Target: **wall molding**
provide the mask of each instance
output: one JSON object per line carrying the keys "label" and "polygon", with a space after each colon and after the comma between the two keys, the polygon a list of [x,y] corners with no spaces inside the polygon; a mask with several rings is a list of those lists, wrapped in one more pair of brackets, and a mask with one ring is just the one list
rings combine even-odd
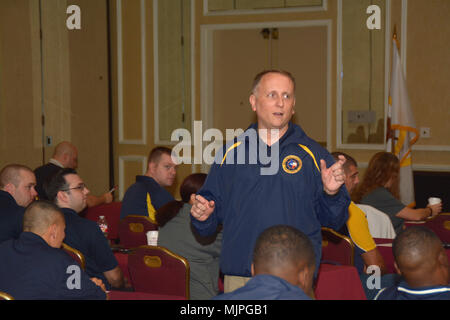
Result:
{"label": "wall molding", "polygon": [[300,27],[323,26],[327,28],[327,90],[327,148],[331,148],[332,133],[331,128],[332,121],[331,116],[331,93],[332,89],[331,80],[331,67],[332,59],[331,55],[332,37],[332,24],[331,20],[304,20],[300,21],[280,21],[257,23],[216,24],[212,25],[200,25],[201,46],[201,56],[200,77],[200,93],[201,117],[205,124],[205,128],[211,128],[214,116],[212,107],[213,103],[212,89],[213,85],[213,33],[217,30],[255,29],[267,28]]}
{"label": "wall molding", "polygon": [[[153,55],[154,57],[153,62],[154,68],[153,67],[154,86],[154,139],[155,145],[176,145],[179,141],[161,140],[159,134],[159,58],[159,46],[158,23],[158,0],[153,0]],[[191,128],[193,127],[193,123],[195,120],[196,90],[195,67],[196,69],[195,56],[195,4],[196,0],[190,0],[190,13],[191,17],[190,26],[190,35],[191,39],[190,44],[191,58],[190,56],[191,72],[190,76],[191,80]]]}
{"label": "wall molding", "polygon": [[308,12],[323,11],[327,11],[328,7],[327,6],[327,0],[323,0],[322,5],[320,6],[307,6],[303,7],[283,8],[278,8],[256,9],[248,9],[226,10],[222,10],[214,12],[208,11],[208,0],[203,0],[203,16],[216,16],[239,15],[245,15],[268,14],[286,13],[299,12]]}
{"label": "wall molding", "polygon": [[[337,88],[337,95],[336,126],[336,149],[351,149],[374,150],[385,150],[385,144],[354,144],[342,143],[342,78],[343,74],[342,65],[342,0],[338,0],[337,29]],[[384,136],[386,136],[386,123],[388,106],[389,88],[390,66],[390,60],[391,42],[392,38],[390,34],[391,24],[390,20],[391,18],[391,0],[387,0],[386,3],[385,32],[385,67],[384,106]]]}
{"label": "wall molding", "polygon": [[[213,102],[213,52],[214,42],[213,37],[214,31],[219,30],[251,29],[293,27],[300,27],[325,26],[327,29],[327,66],[326,87],[327,101],[326,105],[327,119],[327,149],[331,151],[332,133],[332,119],[331,94],[332,90],[331,77],[331,68],[332,58],[331,54],[332,46],[332,21],[328,19],[322,20],[281,21],[249,23],[223,24],[200,25],[200,55],[201,59],[200,72],[200,97],[201,119],[203,120],[204,130],[212,127],[214,117]],[[208,172],[209,165],[203,164],[201,168],[202,172]]]}
{"label": "wall molding", "polygon": [[147,157],[145,156],[133,155],[129,155],[125,156],[119,156],[119,182],[118,186],[119,194],[119,201],[122,201],[123,197],[128,186],[126,188],[124,184],[125,182],[125,175],[124,168],[125,162],[141,162],[142,164],[142,174],[146,173],[147,167]]}
{"label": "wall molding", "polygon": [[140,27],[141,33],[140,37],[141,43],[141,82],[142,90],[141,105],[142,119],[141,117],[142,124],[141,139],[126,139],[124,136],[124,129],[123,116],[125,108],[123,100],[123,53],[122,49],[123,45],[122,24],[122,0],[116,0],[116,12],[117,34],[117,75],[118,105],[118,120],[119,140],[119,144],[128,144],[147,145],[147,99],[146,76],[146,15],[145,13],[146,9],[145,0],[140,0]]}

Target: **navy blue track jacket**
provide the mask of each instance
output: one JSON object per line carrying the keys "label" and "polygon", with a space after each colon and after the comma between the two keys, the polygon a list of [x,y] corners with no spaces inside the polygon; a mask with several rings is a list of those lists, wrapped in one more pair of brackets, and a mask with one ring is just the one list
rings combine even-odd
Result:
{"label": "navy blue track jacket", "polygon": [[[215,200],[215,210],[207,220],[200,222],[191,216],[192,224],[201,235],[209,235],[215,232],[218,224],[223,224],[223,240],[220,266],[223,273],[228,275],[251,277],[251,266],[253,249],[258,235],[270,226],[282,224],[294,226],[307,235],[311,240],[316,254],[316,270],[319,266],[321,254],[321,227],[325,226],[338,230],[348,219],[348,207],[351,201],[345,188],[341,188],[337,195],[331,196],[324,193],[320,170],[320,159],[325,159],[328,168],[335,162],[330,153],[305,134],[299,126],[289,123],[288,130],[275,145],[268,147],[257,137],[258,148],[250,147],[248,132],[256,132],[258,126],[254,123],[243,134],[226,146],[222,155],[218,155],[199,194],[209,200]],[[260,143],[268,148],[268,154],[279,149],[277,174],[262,175],[260,169],[270,167],[258,151]],[[242,164],[241,154],[245,154],[245,164]]]}

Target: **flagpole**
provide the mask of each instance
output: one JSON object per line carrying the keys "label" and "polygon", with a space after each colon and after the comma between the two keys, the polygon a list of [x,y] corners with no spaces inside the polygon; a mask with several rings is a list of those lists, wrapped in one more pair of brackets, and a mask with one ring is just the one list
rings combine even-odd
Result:
{"label": "flagpole", "polygon": [[[390,120],[388,124],[389,126],[388,131],[389,129],[389,135],[391,138],[391,153],[395,154],[395,134],[391,128],[391,122]],[[394,24],[393,34],[393,38],[391,38],[395,41],[398,50],[400,49],[399,44],[399,42],[397,36],[396,25]],[[392,109],[392,98],[390,94],[389,99],[389,107],[391,111]],[[391,73],[392,71],[392,65],[391,67]]]}

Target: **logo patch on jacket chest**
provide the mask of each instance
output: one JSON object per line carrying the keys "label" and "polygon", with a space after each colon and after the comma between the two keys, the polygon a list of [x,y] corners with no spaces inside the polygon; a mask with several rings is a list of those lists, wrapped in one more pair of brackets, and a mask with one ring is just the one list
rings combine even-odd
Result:
{"label": "logo patch on jacket chest", "polygon": [[288,155],[283,159],[282,166],[283,170],[287,173],[292,174],[294,174],[301,170],[302,165],[302,161],[301,160],[298,156],[292,155]]}

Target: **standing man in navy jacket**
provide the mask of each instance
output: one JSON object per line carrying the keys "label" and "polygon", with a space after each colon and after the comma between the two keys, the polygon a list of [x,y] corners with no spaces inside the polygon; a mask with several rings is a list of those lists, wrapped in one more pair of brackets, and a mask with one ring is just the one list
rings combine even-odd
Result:
{"label": "standing man in navy jacket", "polygon": [[25,166],[17,164],[11,164],[4,167],[0,172],[0,243],[11,238],[17,239],[22,231],[22,222],[25,209],[35,198],[37,194],[35,189],[36,181],[35,176],[32,170]]}
{"label": "standing man in navy jacket", "polygon": [[[249,103],[257,116],[257,123],[252,125],[240,136],[232,142],[217,156],[203,187],[195,197],[191,212],[193,225],[201,235],[213,234],[218,224],[223,224],[223,239],[221,259],[221,271],[225,274],[224,289],[228,292],[244,285],[251,275],[252,249],[259,234],[268,227],[279,224],[291,225],[306,234],[312,241],[316,257],[316,265],[319,266],[321,255],[321,227],[326,226],[337,230],[344,224],[348,217],[347,209],[350,203],[350,199],[345,188],[340,188],[346,179],[342,166],[346,159],[342,156],[336,163],[331,155],[315,141],[308,137],[300,127],[289,122],[294,113],[295,97],[295,80],[289,72],[275,70],[260,72],[255,78]],[[265,147],[267,154],[260,154]]]}
{"label": "standing man in navy jacket", "polygon": [[152,149],[148,157],[147,170],[145,174],[136,176],[136,182],[128,188],[123,198],[120,217],[122,219],[128,215],[139,215],[146,216],[156,223],[155,212],[161,207],[167,203],[174,200],[173,196],[164,188],[172,185],[176,177],[176,165],[173,161],[171,155],[171,149],[164,147],[157,147]]}

